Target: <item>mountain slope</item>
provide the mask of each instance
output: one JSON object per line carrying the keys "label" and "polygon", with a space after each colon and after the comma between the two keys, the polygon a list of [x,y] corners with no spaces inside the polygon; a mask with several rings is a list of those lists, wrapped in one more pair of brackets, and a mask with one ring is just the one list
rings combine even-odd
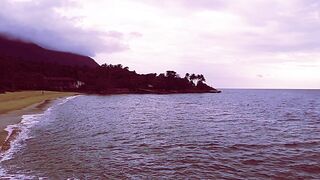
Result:
{"label": "mountain slope", "polygon": [[73,66],[97,67],[98,65],[92,58],[85,56],[75,54],[71,53],[63,52],[56,51],[43,48],[33,43],[23,42],[24,41],[10,39],[5,36],[0,34],[0,58],[13,58],[13,59],[26,61],[35,62],[54,63],[62,65]]}

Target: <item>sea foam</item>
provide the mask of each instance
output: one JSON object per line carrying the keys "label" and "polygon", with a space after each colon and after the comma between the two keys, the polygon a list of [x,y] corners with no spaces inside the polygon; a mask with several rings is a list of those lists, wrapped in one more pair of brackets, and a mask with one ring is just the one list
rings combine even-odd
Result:
{"label": "sea foam", "polygon": [[[31,179],[36,178],[32,176],[28,176],[20,174],[8,174],[6,169],[3,166],[3,162],[7,161],[13,158],[15,154],[19,152],[25,145],[26,147],[25,141],[31,138],[30,132],[32,128],[33,127],[37,124],[42,121],[46,118],[50,116],[52,110],[58,106],[62,105],[70,100],[80,96],[82,95],[76,95],[78,96],[73,96],[57,100],[56,103],[46,110],[45,112],[37,114],[23,115],[20,123],[12,125],[8,125],[5,129],[8,133],[8,135],[5,141],[10,141],[10,147],[7,151],[1,152],[0,159],[0,177],[2,178],[17,179]],[[13,138],[11,139],[8,138]]]}

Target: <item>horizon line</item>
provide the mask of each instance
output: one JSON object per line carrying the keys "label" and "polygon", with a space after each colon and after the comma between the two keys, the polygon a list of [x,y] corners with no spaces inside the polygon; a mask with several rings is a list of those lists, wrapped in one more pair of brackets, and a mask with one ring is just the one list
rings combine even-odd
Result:
{"label": "horizon line", "polygon": [[222,88],[218,88],[216,89],[223,90],[320,90],[320,88],[267,88],[251,87],[225,87],[226,88],[220,87]]}

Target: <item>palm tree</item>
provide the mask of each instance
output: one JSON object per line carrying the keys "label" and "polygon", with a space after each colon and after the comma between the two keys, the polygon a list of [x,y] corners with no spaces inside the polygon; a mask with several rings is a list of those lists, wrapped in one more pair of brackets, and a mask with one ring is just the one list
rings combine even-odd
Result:
{"label": "palm tree", "polygon": [[191,74],[189,78],[192,83],[194,84],[194,80],[198,79],[197,78],[197,77],[194,73],[192,74]]}
{"label": "palm tree", "polygon": [[198,84],[200,82],[205,82],[206,81],[204,76],[201,74],[199,75],[197,75]]}
{"label": "palm tree", "polygon": [[188,73],[186,73],[184,78],[188,80],[189,80],[190,74]]}

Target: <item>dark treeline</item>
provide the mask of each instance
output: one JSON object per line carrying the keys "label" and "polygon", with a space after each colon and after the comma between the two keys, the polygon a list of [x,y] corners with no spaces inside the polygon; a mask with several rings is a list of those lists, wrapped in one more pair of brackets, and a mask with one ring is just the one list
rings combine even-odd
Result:
{"label": "dark treeline", "polygon": [[[175,71],[169,71],[158,75],[154,73],[150,74],[138,74],[134,71],[130,71],[128,68],[121,65],[110,65],[104,64],[94,68],[62,65],[45,62],[35,62],[23,61],[9,57],[5,58],[1,57],[0,60],[0,90],[5,91],[28,90],[53,90],[76,91],[98,93],[118,93],[116,91],[124,91],[142,93],[190,92],[195,92],[208,91],[215,92],[215,89],[205,84],[205,79],[203,75],[187,74],[183,77],[180,77]],[[68,86],[68,83],[75,83],[80,82],[79,86]]]}

